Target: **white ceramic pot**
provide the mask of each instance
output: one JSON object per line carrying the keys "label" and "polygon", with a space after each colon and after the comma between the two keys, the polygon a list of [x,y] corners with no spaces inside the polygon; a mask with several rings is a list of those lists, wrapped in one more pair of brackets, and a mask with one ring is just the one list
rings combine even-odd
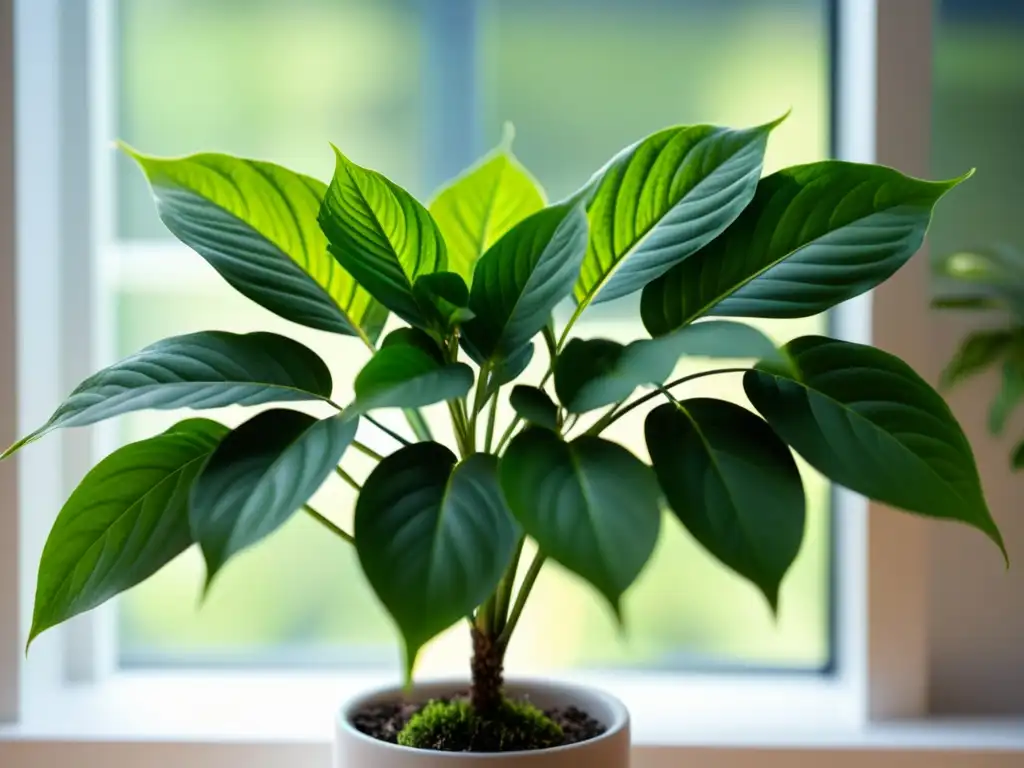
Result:
{"label": "white ceramic pot", "polygon": [[[506,684],[506,693],[513,698],[524,697],[541,709],[575,706],[604,724],[607,729],[601,736],[581,743],[541,750],[501,753],[456,753],[414,749],[383,742],[359,732],[351,723],[352,716],[365,706],[393,702],[402,698],[401,689],[397,687],[358,698],[343,708],[337,716],[334,757],[335,768],[572,768],[579,765],[588,768],[628,768],[630,743],[628,712],[619,700],[601,691],[571,685],[531,681]],[[417,703],[444,696],[465,688],[465,684],[449,682],[418,685],[408,699]]]}

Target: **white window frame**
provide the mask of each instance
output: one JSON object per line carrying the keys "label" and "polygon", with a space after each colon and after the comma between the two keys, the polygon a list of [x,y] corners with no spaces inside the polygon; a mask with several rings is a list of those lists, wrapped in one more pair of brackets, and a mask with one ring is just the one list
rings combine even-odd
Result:
{"label": "white window frame", "polygon": [[[100,430],[58,433],[0,466],[0,724],[0,766],[72,765],[80,768],[164,767],[326,766],[332,717],[340,701],[369,687],[394,682],[374,674],[115,672],[110,612],[96,611],[38,639],[28,660],[24,654],[38,554],[65,492],[108,438]],[[629,705],[634,723],[635,765],[641,768],[686,764],[714,766],[854,765],[954,767],[1019,765],[1024,753],[1024,722],[1017,720],[939,725],[927,719],[927,536],[920,520],[873,509],[852,493],[836,497],[835,674],[828,676],[674,674],[565,676],[615,692]],[[7,444],[43,420],[65,392],[110,355],[101,346],[111,325],[101,297],[111,277],[92,253],[112,235],[101,190],[109,188],[110,163],[94,148],[95,137],[110,136],[108,117],[94,107],[112,102],[103,89],[108,27],[106,0],[0,0],[0,95],[5,107],[0,132],[0,443]],[[927,176],[930,105],[931,0],[839,0],[836,105],[837,154],[844,159],[881,162]],[[927,374],[935,367],[928,356],[925,259],[919,256],[883,289],[837,310],[833,331],[846,339],[873,342],[900,354]]]}

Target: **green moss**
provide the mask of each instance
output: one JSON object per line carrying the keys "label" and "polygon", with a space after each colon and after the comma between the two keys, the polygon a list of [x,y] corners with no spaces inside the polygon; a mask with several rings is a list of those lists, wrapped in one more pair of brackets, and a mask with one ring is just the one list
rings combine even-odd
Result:
{"label": "green moss", "polygon": [[563,744],[564,736],[561,728],[536,707],[524,702],[504,701],[499,711],[492,717],[484,718],[477,714],[466,700],[441,701],[435,700],[429,702],[410,719],[397,738],[399,745],[417,748],[448,751],[491,752],[506,752],[547,748]]}

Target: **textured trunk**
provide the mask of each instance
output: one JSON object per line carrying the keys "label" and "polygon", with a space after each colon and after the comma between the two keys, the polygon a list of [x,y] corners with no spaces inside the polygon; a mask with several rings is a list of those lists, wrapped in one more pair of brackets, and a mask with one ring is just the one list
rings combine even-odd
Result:
{"label": "textured trunk", "polygon": [[473,655],[471,664],[472,676],[471,703],[477,713],[485,716],[490,713],[496,712],[502,701],[503,689],[503,665],[504,649],[492,638],[487,636],[474,627],[472,631]]}

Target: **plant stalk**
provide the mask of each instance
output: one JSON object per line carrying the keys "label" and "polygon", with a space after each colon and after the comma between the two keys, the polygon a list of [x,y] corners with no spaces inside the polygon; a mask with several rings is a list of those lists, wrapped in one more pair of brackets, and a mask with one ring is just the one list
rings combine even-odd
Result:
{"label": "plant stalk", "polygon": [[326,528],[343,540],[354,545],[355,541],[352,535],[342,529],[308,504],[306,504],[301,508]]}
{"label": "plant stalk", "polygon": [[503,648],[507,646],[524,609],[526,602],[546,559],[545,555],[538,551],[526,574],[510,614],[504,628],[498,637],[498,644]]}
{"label": "plant stalk", "polygon": [[360,492],[362,488],[360,484],[340,466],[335,467],[336,474],[358,493]]}
{"label": "plant stalk", "polygon": [[498,395],[500,389],[495,391],[491,399],[485,435],[485,453],[491,453],[494,436],[496,418],[498,403]]}
{"label": "plant stalk", "polygon": [[525,541],[525,537],[520,537],[510,563],[498,585],[493,622],[494,633],[499,636],[504,629],[508,616],[508,612],[522,551]]}

